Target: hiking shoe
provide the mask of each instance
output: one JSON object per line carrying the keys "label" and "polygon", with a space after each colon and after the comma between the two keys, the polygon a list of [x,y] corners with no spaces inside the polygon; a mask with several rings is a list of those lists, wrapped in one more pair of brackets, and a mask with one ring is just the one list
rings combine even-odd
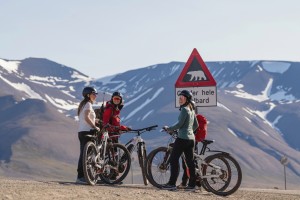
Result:
{"label": "hiking shoe", "polygon": [[194,185],[194,187],[192,186],[188,186],[183,189],[186,191],[196,192],[195,191],[196,189]]}
{"label": "hiking shoe", "polygon": [[161,186],[163,187],[160,189],[164,190],[168,190],[173,191],[177,189],[176,186],[177,185],[165,184]]}
{"label": "hiking shoe", "polygon": [[76,183],[82,184],[86,184],[86,181],[84,177],[80,177],[82,178],[77,178]]}
{"label": "hiking shoe", "polygon": [[178,188],[176,189],[184,189],[188,186],[182,183],[176,187]]}

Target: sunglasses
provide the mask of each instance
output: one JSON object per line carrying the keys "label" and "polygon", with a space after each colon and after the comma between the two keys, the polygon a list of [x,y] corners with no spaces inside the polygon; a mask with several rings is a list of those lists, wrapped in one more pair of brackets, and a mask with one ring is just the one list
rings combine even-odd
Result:
{"label": "sunglasses", "polygon": [[119,100],[120,102],[121,98],[117,97],[113,97],[113,100]]}

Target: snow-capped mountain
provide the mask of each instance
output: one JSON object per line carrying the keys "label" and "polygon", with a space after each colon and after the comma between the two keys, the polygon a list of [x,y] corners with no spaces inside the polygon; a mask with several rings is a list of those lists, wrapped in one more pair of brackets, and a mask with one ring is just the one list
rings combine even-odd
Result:
{"label": "snow-capped mountain", "polygon": [[[282,156],[286,155],[289,160],[287,176],[291,184],[299,186],[300,166],[300,141],[297,132],[300,118],[299,113],[300,88],[298,90],[299,81],[297,76],[300,64],[296,62],[276,61],[241,61],[239,62],[206,62],[207,66],[217,82],[218,96],[218,107],[198,107],[198,111],[206,116],[209,122],[207,138],[216,140],[211,148],[230,152],[238,160],[242,167],[244,178],[242,183],[246,186],[258,186],[257,181],[262,185],[272,187],[281,185],[283,177],[282,166],[279,161]],[[175,83],[184,65],[180,62],[173,62],[166,64],[159,64],[99,79],[92,79],[73,69],[45,59],[29,58],[21,61],[12,61],[0,59],[0,100],[2,107],[0,111],[0,118],[3,119],[13,110],[23,113],[25,121],[27,111],[15,107],[21,104],[38,104],[30,99],[40,100],[40,106],[47,108],[47,117],[43,115],[45,110],[38,109],[34,110],[45,118],[34,118],[34,121],[43,122],[56,112],[61,117],[55,117],[52,121],[53,126],[57,122],[57,118],[67,119],[66,128],[73,126],[70,130],[76,132],[76,122],[68,119],[75,117],[75,112],[81,97],[82,88],[87,85],[94,85],[99,91],[98,101],[100,105],[104,95],[105,99],[109,99],[112,92],[119,91],[124,95],[125,105],[121,113],[122,123],[133,128],[140,128],[156,124],[160,126],[175,124],[179,112],[175,105]],[[169,137],[158,131],[151,131],[143,135],[149,151],[158,146],[166,145]],[[19,144],[24,138],[27,143],[23,143],[22,148],[29,144],[28,135],[32,138],[35,134],[29,134],[37,127],[30,127],[30,123],[21,123],[17,126],[29,128],[26,134],[21,134],[13,141],[7,144],[12,150],[21,148]],[[0,141],[7,141],[9,129],[14,125],[1,121]],[[4,153],[0,150],[0,160],[8,165],[16,159],[13,154]],[[48,143],[54,143],[58,146],[61,141],[57,138],[52,137]],[[121,138],[122,143],[126,141],[134,135],[124,134]],[[0,161],[0,173],[6,169]],[[78,152],[74,152],[73,163],[77,162],[76,158]],[[54,151],[55,159],[60,160],[59,156]],[[57,133],[63,128],[58,126]],[[42,143],[47,144],[46,138]],[[38,147],[44,149],[43,145]]]}
{"label": "snow-capped mountain", "polygon": [[[299,136],[296,132],[299,123],[299,82],[297,76],[300,63],[276,61],[242,61],[240,62],[206,62],[207,66],[217,82],[218,94],[218,107],[197,108],[199,112],[205,115],[209,119],[208,138],[216,140],[214,145],[216,149],[227,151],[237,157],[242,166],[247,177],[245,181],[259,179],[267,185],[269,181],[280,181],[278,177],[282,177],[282,166],[279,161],[284,155],[288,156],[290,162],[288,166],[291,178],[300,176],[300,143]],[[154,124],[162,125],[170,125],[177,121],[178,111],[175,107],[175,83],[185,63],[172,62],[172,63],[151,66],[141,69],[130,71],[107,78],[97,80],[97,85],[100,91],[112,92],[118,90],[124,93],[126,101],[122,114],[123,123],[137,127],[143,127]],[[166,145],[168,137],[158,132],[154,132],[143,135],[149,141],[150,145],[155,146]],[[130,136],[124,135],[125,140]],[[292,180],[297,182],[299,178]]]}

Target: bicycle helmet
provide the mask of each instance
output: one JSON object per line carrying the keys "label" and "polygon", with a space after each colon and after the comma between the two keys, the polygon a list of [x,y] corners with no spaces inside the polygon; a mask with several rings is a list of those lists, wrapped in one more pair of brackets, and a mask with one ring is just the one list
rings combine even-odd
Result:
{"label": "bicycle helmet", "polygon": [[119,105],[123,104],[122,103],[122,99],[123,100],[122,96],[120,92],[114,92],[112,95],[111,100],[113,103],[113,97],[117,96],[121,98]]}
{"label": "bicycle helmet", "polygon": [[93,94],[91,93],[95,94],[98,94],[96,89],[92,87],[85,87],[82,92],[83,97],[85,97],[89,94]]}
{"label": "bicycle helmet", "polygon": [[178,96],[180,96],[181,95],[186,97],[188,102],[191,102],[192,100],[192,93],[190,91],[186,90],[182,90]]}

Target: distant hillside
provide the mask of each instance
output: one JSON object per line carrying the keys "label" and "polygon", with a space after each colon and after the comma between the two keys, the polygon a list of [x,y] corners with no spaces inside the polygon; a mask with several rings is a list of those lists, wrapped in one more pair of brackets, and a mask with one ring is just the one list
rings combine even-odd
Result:
{"label": "distant hillside", "polygon": [[[0,175],[11,176],[46,177],[63,179],[75,177],[79,150],[77,135],[76,109],[81,98],[81,90],[88,85],[93,85],[99,90],[98,101],[96,107],[109,98],[112,92],[119,91],[124,95],[125,105],[122,111],[122,123],[137,128],[148,126],[156,124],[160,126],[173,124],[177,119],[179,111],[175,106],[175,82],[184,65],[180,62],[172,62],[165,64],[159,64],[122,73],[113,76],[96,79],[90,78],[76,70],[46,59],[30,58],[19,61],[13,61],[0,59],[0,120]],[[255,187],[259,185],[274,186],[282,184],[283,176],[283,168],[279,161],[282,156],[286,155],[290,161],[287,167],[287,176],[290,184],[299,185],[300,167],[300,144],[299,135],[294,131],[300,129],[299,102],[300,96],[299,81],[297,77],[300,63],[284,61],[240,61],[238,62],[206,62],[207,66],[217,82],[217,90],[218,106],[198,108],[199,112],[205,115],[209,119],[208,139],[215,139],[212,149],[224,150],[231,153],[241,164],[243,172],[243,179],[242,186],[248,186]],[[169,137],[156,130],[143,135],[148,148],[148,152],[158,146],[166,145]],[[125,133],[120,139],[123,143],[133,136]]]}

